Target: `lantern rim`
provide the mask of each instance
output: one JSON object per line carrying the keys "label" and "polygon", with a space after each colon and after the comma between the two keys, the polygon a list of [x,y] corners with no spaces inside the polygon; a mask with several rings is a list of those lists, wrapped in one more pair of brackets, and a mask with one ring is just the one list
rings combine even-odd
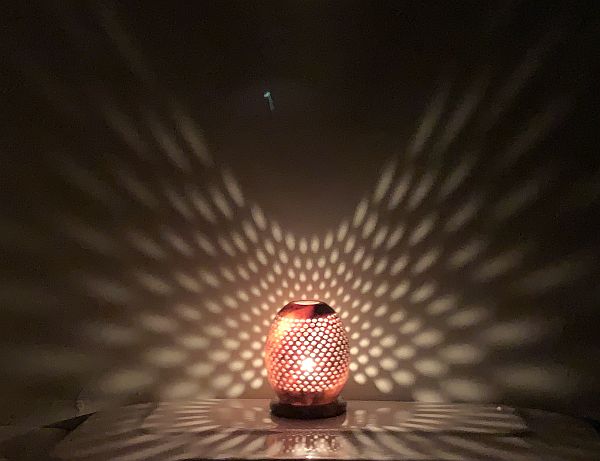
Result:
{"label": "lantern rim", "polygon": [[324,317],[335,314],[335,311],[327,304],[319,300],[296,300],[290,302],[280,309],[277,315],[285,317],[292,317],[313,318]]}

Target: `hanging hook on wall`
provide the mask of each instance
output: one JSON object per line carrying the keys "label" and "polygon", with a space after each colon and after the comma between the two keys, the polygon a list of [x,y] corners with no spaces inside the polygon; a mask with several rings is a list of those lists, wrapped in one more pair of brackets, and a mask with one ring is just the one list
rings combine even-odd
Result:
{"label": "hanging hook on wall", "polygon": [[263,97],[268,101],[270,111],[273,112],[274,112],[275,108],[273,99],[270,90],[269,92],[268,90],[263,93]]}

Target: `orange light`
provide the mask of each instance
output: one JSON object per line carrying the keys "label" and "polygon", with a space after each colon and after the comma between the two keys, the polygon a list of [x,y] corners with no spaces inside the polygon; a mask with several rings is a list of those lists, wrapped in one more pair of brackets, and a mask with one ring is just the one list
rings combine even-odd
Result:
{"label": "orange light", "polygon": [[268,380],[279,399],[279,404],[303,407],[334,404],[347,380],[349,373],[349,352],[348,339],[340,318],[331,307],[321,301],[296,301],[288,304],[278,312],[268,334],[265,350],[265,360]]}

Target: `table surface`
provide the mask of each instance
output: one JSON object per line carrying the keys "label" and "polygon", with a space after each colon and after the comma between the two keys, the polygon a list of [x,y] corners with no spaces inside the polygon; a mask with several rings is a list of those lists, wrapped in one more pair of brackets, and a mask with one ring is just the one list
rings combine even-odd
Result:
{"label": "table surface", "polygon": [[518,411],[506,406],[379,401],[349,401],[346,415],[320,420],[290,420],[273,417],[269,414],[268,399],[212,400],[162,402],[127,406],[94,414],[56,446],[54,456],[61,460],[118,461],[170,461],[212,459],[314,459],[407,460],[591,460],[600,459],[600,440],[597,433],[582,421],[557,414],[535,411]]}

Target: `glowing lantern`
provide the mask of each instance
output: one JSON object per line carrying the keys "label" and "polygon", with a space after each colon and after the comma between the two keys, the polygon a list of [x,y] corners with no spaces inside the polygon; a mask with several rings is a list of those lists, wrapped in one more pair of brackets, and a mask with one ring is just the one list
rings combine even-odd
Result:
{"label": "glowing lantern", "polygon": [[268,380],[280,400],[271,402],[271,411],[277,416],[296,418],[318,418],[335,416],[344,413],[346,404],[338,397],[348,378],[349,370],[349,352],[348,339],[340,318],[331,307],[321,301],[295,301],[288,304],[278,312],[268,334],[265,350],[265,358]]}

